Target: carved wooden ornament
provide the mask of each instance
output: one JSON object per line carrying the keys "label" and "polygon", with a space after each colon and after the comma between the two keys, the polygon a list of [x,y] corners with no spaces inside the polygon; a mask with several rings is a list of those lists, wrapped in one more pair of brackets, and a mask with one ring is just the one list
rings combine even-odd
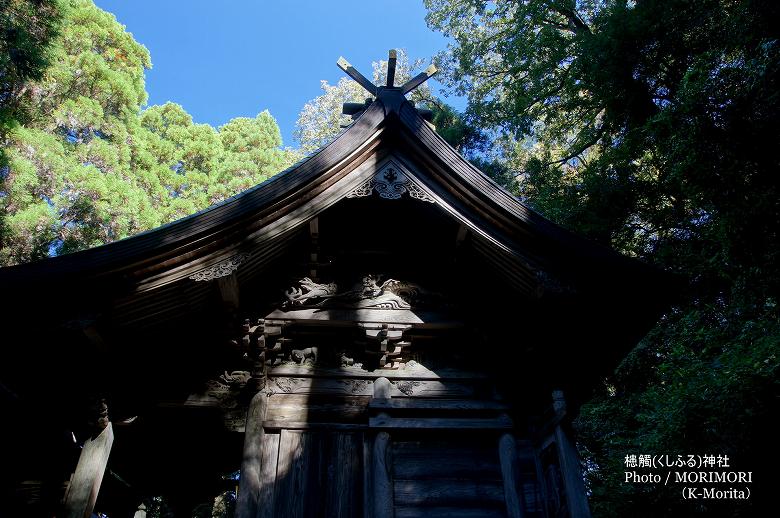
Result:
{"label": "carved wooden ornament", "polygon": [[219,278],[228,276],[238,269],[241,263],[249,257],[248,254],[238,254],[226,260],[199,271],[189,276],[188,278],[197,281],[210,281]]}
{"label": "carved wooden ornament", "polygon": [[371,195],[374,190],[378,193],[381,198],[393,200],[400,199],[403,194],[408,192],[410,197],[423,201],[431,203],[435,203],[435,199],[428,194],[413,178],[406,174],[395,163],[391,162],[378,169],[374,175],[347,194],[347,198],[365,197]]}

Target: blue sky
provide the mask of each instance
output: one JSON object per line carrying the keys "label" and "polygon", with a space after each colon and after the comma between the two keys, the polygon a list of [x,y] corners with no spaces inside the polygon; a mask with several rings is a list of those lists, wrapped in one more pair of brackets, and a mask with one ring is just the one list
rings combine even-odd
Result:
{"label": "blue sky", "polygon": [[[114,14],[135,38],[149,49],[154,67],[145,74],[150,105],[171,101],[179,103],[199,122],[218,126],[237,116],[253,116],[267,108],[280,124],[285,146],[293,146],[292,134],[297,116],[304,103],[320,94],[320,80],[325,79],[334,85],[343,74],[335,65],[340,54],[370,78],[372,61],[386,58],[390,48],[406,48],[410,56],[428,59],[446,46],[445,37],[426,28],[422,0],[334,0],[330,1],[298,0],[224,0],[215,2],[202,0],[94,0],[99,7]],[[434,90],[439,85],[432,79]]]}

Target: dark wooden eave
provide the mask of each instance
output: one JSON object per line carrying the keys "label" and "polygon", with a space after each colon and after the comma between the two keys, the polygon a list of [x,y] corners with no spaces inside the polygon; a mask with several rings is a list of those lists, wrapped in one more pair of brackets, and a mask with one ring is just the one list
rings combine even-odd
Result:
{"label": "dark wooden eave", "polygon": [[[640,299],[643,306],[660,308],[668,298],[669,277],[658,270],[577,236],[541,217],[465,160],[428,125],[397,88],[381,88],[377,100],[344,133],[315,154],[257,186],[198,213],[142,234],[81,252],[0,269],[0,277],[6,296],[23,302],[39,291],[76,290],[84,300],[143,299],[147,293],[159,302],[168,285],[241,252],[249,254],[256,263],[283,251],[282,243],[289,238],[291,228],[302,225],[322,208],[320,198],[340,185],[356,169],[390,154],[412,170],[419,181],[437,197],[441,206],[470,230],[474,247],[517,289],[530,293],[545,283],[539,279],[540,272],[548,273],[562,282],[584,288],[580,291],[610,293],[619,304],[621,299]],[[295,219],[282,225],[286,216]]]}
{"label": "dark wooden eave", "polygon": [[47,283],[54,279],[75,283],[93,279],[109,279],[127,284],[198,259],[212,255],[224,246],[232,244],[240,236],[255,231],[292,208],[305,202],[339,173],[339,163],[361,148],[371,145],[384,121],[384,111],[378,102],[362,116],[360,120],[330,144],[308,158],[254,187],[195,214],[128,238],[79,252],[0,269],[0,281],[8,287]]}

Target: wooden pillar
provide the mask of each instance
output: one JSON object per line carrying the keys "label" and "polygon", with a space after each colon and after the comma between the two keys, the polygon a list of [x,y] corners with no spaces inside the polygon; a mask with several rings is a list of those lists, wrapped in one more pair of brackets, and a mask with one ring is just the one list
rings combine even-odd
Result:
{"label": "wooden pillar", "polygon": [[391,458],[391,454],[390,435],[386,432],[380,432],[375,436],[372,451],[372,462],[373,494],[368,496],[367,500],[369,499],[373,500],[373,518],[393,518],[394,514],[393,503],[393,484],[391,472],[392,463]]}
{"label": "wooden pillar", "polygon": [[253,328],[247,323],[243,324],[247,333],[244,337],[245,342],[249,350],[249,354],[252,361],[252,368],[248,385],[249,390],[259,391],[265,389],[266,377],[266,348],[266,344],[265,323],[263,319],[259,319],[256,326]]}
{"label": "wooden pillar", "polygon": [[262,465],[261,465],[263,437],[265,433],[262,423],[265,418],[268,402],[268,398],[264,392],[258,392],[250,402],[246,421],[244,445],[235,515],[236,518],[255,518],[261,505],[260,498],[262,486],[261,477]]}
{"label": "wooden pillar", "polygon": [[[579,458],[575,445],[562,425],[558,423],[555,427],[554,435],[567,503],[571,518],[590,518],[591,516],[584,486]],[[553,391],[553,407],[556,412],[566,412],[566,404],[562,391]]]}
{"label": "wooden pillar", "polygon": [[95,437],[86,441],[83,446],[76,469],[72,477],[65,499],[65,517],[70,518],[89,518],[92,513],[99,491],[107,464],[114,437],[110,421],[101,432]]}
{"label": "wooden pillar", "polygon": [[[370,459],[366,459],[366,469],[368,477],[365,484],[365,516],[373,518],[394,518],[393,496],[392,463],[391,436],[383,430],[371,439],[370,447],[365,448],[365,452],[370,454]],[[373,399],[387,400],[391,398],[391,383],[387,378],[381,377],[374,381]]]}
{"label": "wooden pillar", "polygon": [[510,518],[523,518],[524,514],[523,509],[523,503],[521,500],[521,494],[518,490],[520,481],[519,472],[517,447],[515,439],[512,434],[507,433],[501,436],[499,443],[499,456],[504,487],[507,516]]}

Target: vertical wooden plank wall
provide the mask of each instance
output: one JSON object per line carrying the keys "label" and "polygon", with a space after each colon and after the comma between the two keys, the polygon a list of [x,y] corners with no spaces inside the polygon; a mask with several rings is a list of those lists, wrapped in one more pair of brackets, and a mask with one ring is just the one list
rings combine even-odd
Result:
{"label": "vertical wooden plank wall", "polygon": [[[282,429],[279,435],[277,468],[275,476],[273,504],[267,503],[268,508],[273,508],[273,516],[282,517],[337,516],[348,518],[359,515],[362,504],[361,492],[362,452],[363,434],[351,432],[307,431]],[[266,434],[269,438],[275,434]]]}
{"label": "vertical wooden plank wall", "polygon": [[[236,517],[251,518],[322,516],[343,516],[348,518],[359,513],[362,507],[363,432],[323,429],[293,429],[281,428],[277,433],[264,427],[265,418],[272,412],[277,417],[300,404],[301,395],[278,394],[269,396],[259,392],[251,402],[246,425],[244,452],[236,513]],[[330,408],[334,403],[317,399],[316,405]]]}
{"label": "vertical wooden plank wall", "polygon": [[316,509],[319,505],[320,490],[318,486],[320,466],[318,455],[321,451],[319,434],[297,431],[281,430],[279,448],[279,458],[277,466],[275,503],[275,516],[281,517],[300,518],[304,517],[308,506]]}
{"label": "vertical wooden plank wall", "polygon": [[331,444],[330,457],[327,468],[327,477],[325,507],[327,516],[335,516],[348,518],[361,515],[362,499],[361,485],[363,468],[362,458],[363,450],[363,434],[355,433],[335,433],[330,435]]}

